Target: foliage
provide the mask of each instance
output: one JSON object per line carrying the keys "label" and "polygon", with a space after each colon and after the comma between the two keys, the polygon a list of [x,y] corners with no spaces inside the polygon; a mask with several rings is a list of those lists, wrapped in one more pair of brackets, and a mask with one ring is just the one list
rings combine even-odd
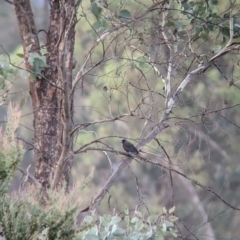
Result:
{"label": "foliage", "polygon": [[[222,36],[221,37],[221,43],[224,44],[229,36],[229,19],[230,15],[229,12],[233,10],[227,11],[221,18],[217,12],[217,6],[220,5],[220,1],[216,0],[196,1],[189,1],[181,0],[181,9],[183,9],[183,13],[189,20],[191,24],[196,26],[195,31],[194,41],[200,38],[206,41],[211,37],[211,33],[218,30],[218,37]],[[238,31],[239,31],[238,24],[234,24],[234,34],[236,37],[239,36]],[[239,13],[237,12],[236,14],[232,14],[233,19],[239,19]]]}
{"label": "foliage", "polygon": [[77,197],[76,193],[64,196],[64,191],[55,192],[51,191],[48,192],[50,199],[43,205],[41,193],[30,187],[28,190],[9,195],[7,194],[0,199],[0,213],[1,223],[5,238],[11,240],[35,239],[42,240],[67,240],[71,239],[78,240],[95,240],[106,239],[113,240],[117,239],[128,240],[140,239],[145,240],[149,239],[164,240],[166,236],[177,237],[177,231],[175,230],[174,223],[178,218],[173,215],[174,207],[167,212],[164,208],[163,213],[156,216],[149,216],[146,220],[141,212],[137,211],[131,216],[127,209],[124,213],[124,218],[115,214],[111,215],[110,214],[100,215],[92,214],[85,217],[81,225],[76,224],[79,206],[76,201]]}
{"label": "foliage", "polygon": [[178,218],[173,215],[174,209],[174,207],[169,210],[168,215],[165,207],[162,214],[155,216],[151,216],[145,219],[142,213],[136,210],[133,215],[129,214],[129,210],[125,210],[123,216],[113,215],[108,215],[98,216],[95,214],[89,215],[85,217],[83,222],[82,231],[76,236],[75,240],[90,240],[107,239],[112,240],[116,239],[131,240],[146,240],[150,239],[163,240],[168,236],[177,237],[177,233],[175,229],[173,224]]}
{"label": "foliage", "polygon": [[12,81],[13,79],[14,74],[15,76],[16,70],[16,69],[11,66],[11,65],[6,59],[3,55],[0,55],[0,89],[4,89],[6,85],[6,81],[10,81],[10,80]]}
{"label": "foliage", "polygon": [[21,143],[16,140],[16,133],[18,126],[21,114],[18,110],[18,108],[10,104],[8,110],[8,120],[4,131],[3,128],[0,128],[0,195],[3,195],[8,189],[8,187],[17,169],[21,162],[23,155],[24,151],[23,146]]}
{"label": "foliage", "polygon": [[[5,237],[12,240],[17,239],[70,239],[74,236],[74,225],[76,217],[77,208],[76,199],[80,199],[72,195],[65,196],[64,190],[56,192],[49,190],[48,195],[48,202],[45,206],[43,203],[43,197],[41,196],[41,192],[37,191],[32,188],[10,194],[7,193],[9,185],[13,178],[21,162],[23,156],[24,150],[23,146],[20,142],[16,140],[16,132],[18,127],[21,114],[17,107],[10,104],[8,110],[8,120],[5,129],[6,130],[0,129],[0,210],[0,218],[3,231]],[[79,193],[76,190],[75,193]]]}
{"label": "foliage", "polygon": [[42,72],[43,72],[45,68],[49,67],[49,66],[46,62],[46,56],[38,54],[37,52],[31,52],[33,53],[29,53],[29,56],[28,61],[31,67],[31,80],[33,81],[37,78],[35,77],[42,78]]}
{"label": "foliage", "polygon": [[71,195],[67,197],[64,196],[64,191],[54,192],[48,192],[49,199],[46,204],[43,201],[42,193],[30,188],[24,191],[17,192],[9,195],[7,194],[0,199],[0,217],[2,224],[4,235],[8,240],[35,239],[47,239],[51,240],[58,239],[71,239],[74,237],[76,228],[75,224],[76,220],[77,206],[76,201],[73,200]]}

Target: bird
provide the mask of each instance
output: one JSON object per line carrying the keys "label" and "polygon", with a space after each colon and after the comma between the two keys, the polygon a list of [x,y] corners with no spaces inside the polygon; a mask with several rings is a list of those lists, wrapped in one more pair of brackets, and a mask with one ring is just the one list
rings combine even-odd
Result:
{"label": "bird", "polygon": [[139,154],[139,152],[135,146],[130,142],[125,139],[122,139],[121,141],[123,149],[128,153],[137,154],[135,155]]}

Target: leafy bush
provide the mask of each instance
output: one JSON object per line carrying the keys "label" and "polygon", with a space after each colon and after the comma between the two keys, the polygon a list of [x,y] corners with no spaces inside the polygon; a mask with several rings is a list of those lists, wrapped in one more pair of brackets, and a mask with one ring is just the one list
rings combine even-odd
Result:
{"label": "leafy bush", "polygon": [[5,194],[12,179],[21,162],[24,153],[24,149],[22,144],[18,141],[16,139],[15,133],[17,130],[18,125],[21,114],[17,107],[14,106],[10,104],[9,108],[8,109],[8,119],[5,130],[4,132],[2,128],[0,128],[0,195]]}
{"label": "leafy bush", "polygon": [[41,193],[30,187],[26,192],[22,191],[10,195],[6,194],[3,198],[0,199],[0,217],[4,234],[7,239],[15,240],[36,239],[53,239],[73,239],[76,230],[75,221],[77,214],[77,203],[69,196],[64,196],[64,191],[57,192],[49,191],[48,194],[49,198],[45,204],[42,200]]}
{"label": "leafy bush", "polygon": [[[16,132],[21,114],[17,107],[10,105],[8,112],[7,123],[5,129],[0,129],[0,222],[5,238],[10,240],[43,239],[72,239],[75,235],[75,222],[77,211],[77,204],[76,199],[80,198],[70,193],[67,197],[63,189],[58,190],[58,192],[51,190],[46,193],[47,199],[44,199],[41,192],[33,186],[14,193],[8,194],[8,187],[21,162],[24,151],[23,145],[16,139]],[[74,193],[79,194],[76,190]]]}
{"label": "leafy bush", "polygon": [[155,216],[151,216],[145,219],[141,212],[137,211],[131,216],[127,209],[122,217],[118,216],[107,215],[99,216],[94,214],[92,215],[86,216],[83,222],[84,224],[80,232],[74,239],[77,240],[93,240],[104,239],[113,240],[117,239],[130,240],[145,240],[149,239],[164,240],[166,236],[177,237],[173,222],[177,220],[178,218],[172,214],[175,209],[175,206],[168,211],[164,208],[162,214]]}

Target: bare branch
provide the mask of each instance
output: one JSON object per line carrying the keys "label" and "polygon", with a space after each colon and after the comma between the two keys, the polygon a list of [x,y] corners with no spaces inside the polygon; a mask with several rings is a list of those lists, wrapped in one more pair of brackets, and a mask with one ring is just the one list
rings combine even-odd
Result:
{"label": "bare branch", "polygon": [[26,172],[23,168],[19,167],[18,169],[22,174],[26,176],[26,178],[31,180],[39,189],[41,188],[41,184],[35,179],[33,175],[31,175],[28,171]]}
{"label": "bare branch", "polygon": [[[230,48],[225,48],[225,49],[221,54],[217,54],[206,63],[201,65],[197,68],[189,73],[176,90],[173,95],[166,104],[166,109],[161,119],[158,124],[154,127],[153,131],[143,140],[137,145],[138,150],[139,149],[146,145],[148,143],[153,139],[166,128],[169,126],[167,122],[167,120],[177,100],[178,95],[182,92],[189,83],[194,80],[195,77],[200,74],[207,70],[211,65],[214,60],[224,55],[235,48],[236,46],[238,49],[240,45],[237,44],[235,47],[229,49]],[[127,158],[127,159],[121,162],[120,163],[114,172],[94,199],[94,200],[91,206],[91,209],[95,209],[100,203],[101,201],[112,186],[117,180],[126,167],[130,164],[133,158]]]}
{"label": "bare branch", "polygon": [[145,16],[150,12],[154,11],[158,6],[164,6],[165,2],[167,2],[167,0],[163,0],[155,3],[151,6],[143,13],[138,16],[135,17],[135,18],[123,23],[120,23],[118,26],[114,27],[111,29],[102,34],[96,41],[90,49],[86,55],[85,60],[77,74],[74,80],[73,79],[73,84],[71,94],[72,95],[78,82],[79,82],[85,73],[86,71],[85,69],[90,58],[94,49],[98,46],[98,44],[104,40],[108,35],[122,28],[127,26],[131,23],[137,21],[141,19]]}
{"label": "bare branch", "polygon": [[112,119],[97,120],[97,121],[86,123],[81,124],[74,126],[76,127],[72,130],[71,134],[72,136],[75,132],[85,128],[91,125],[102,123],[111,122],[118,120],[119,120],[124,117],[126,116],[130,116],[130,114],[124,114],[119,116],[118,116]]}

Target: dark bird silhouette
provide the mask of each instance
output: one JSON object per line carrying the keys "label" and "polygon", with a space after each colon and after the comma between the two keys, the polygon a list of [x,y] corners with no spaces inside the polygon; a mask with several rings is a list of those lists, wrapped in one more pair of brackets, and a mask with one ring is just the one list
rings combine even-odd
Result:
{"label": "dark bird silhouette", "polygon": [[122,141],[121,139],[123,149],[127,152],[130,153],[135,154],[139,154],[139,152],[135,146],[130,142],[125,139],[123,139]]}

